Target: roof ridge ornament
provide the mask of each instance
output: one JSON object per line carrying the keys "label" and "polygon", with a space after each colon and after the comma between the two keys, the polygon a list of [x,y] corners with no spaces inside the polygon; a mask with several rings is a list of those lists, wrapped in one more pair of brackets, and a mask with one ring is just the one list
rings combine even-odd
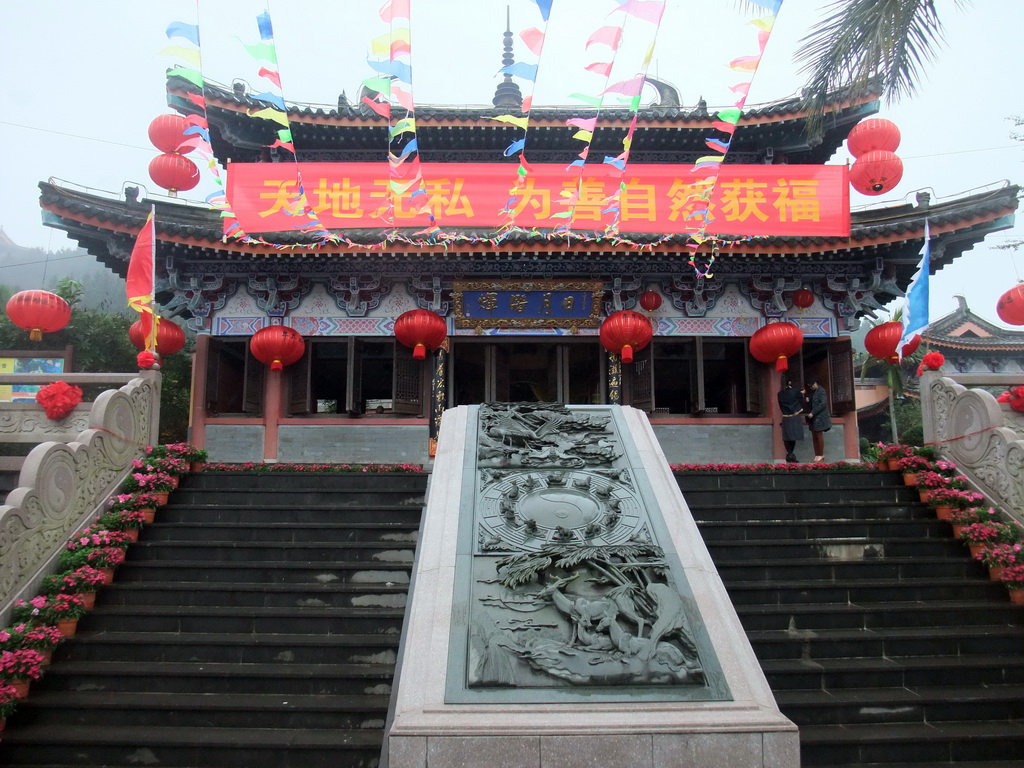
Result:
{"label": "roof ridge ornament", "polygon": [[513,48],[513,35],[510,22],[510,7],[506,6],[506,30],[503,35],[503,50],[502,63],[505,73],[502,81],[496,88],[492,103],[496,107],[522,109],[523,97],[520,88],[513,80],[507,69],[515,63]]}

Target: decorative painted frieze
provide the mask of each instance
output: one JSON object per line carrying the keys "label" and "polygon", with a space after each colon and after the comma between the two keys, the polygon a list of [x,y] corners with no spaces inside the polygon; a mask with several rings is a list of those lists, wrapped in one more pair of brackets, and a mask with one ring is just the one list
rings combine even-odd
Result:
{"label": "decorative painted frieze", "polygon": [[334,299],[338,307],[351,317],[363,317],[379,306],[382,298],[388,295],[392,287],[390,281],[384,281],[380,273],[339,276],[329,276],[326,285],[328,291]]}

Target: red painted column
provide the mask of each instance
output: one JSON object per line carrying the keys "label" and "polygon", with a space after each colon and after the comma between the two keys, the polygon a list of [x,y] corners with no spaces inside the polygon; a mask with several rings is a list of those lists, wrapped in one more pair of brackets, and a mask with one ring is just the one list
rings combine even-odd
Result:
{"label": "red painted column", "polygon": [[264,436],[263,457],[264,463],[276,463],[278,455],[278,429],[283,410],[282,406],[283,388],[283,373],[268,370],[265,379],[264,404]]}
{"label": "red painted column", "polygon": [[207,398],[205,390],[207,379],[207,370],[209,359],[210,336],[206,334],[199,334],[196,339],[196,344],[193,358],[189,423],[189,442],[197,448],[205,448],[206,404]]}

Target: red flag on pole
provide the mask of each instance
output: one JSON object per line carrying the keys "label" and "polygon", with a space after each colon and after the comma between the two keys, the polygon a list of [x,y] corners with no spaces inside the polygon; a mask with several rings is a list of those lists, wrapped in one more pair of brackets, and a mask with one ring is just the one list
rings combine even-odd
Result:
{"label": "red flag on pole", "polygon": [[155,264],[155,206],[153,206],[138,236],[130,257],[126,281],[126,289],[128,306],[143,315],[144,320],[146,313],[152,317],[152,323],[147,323],[146,350],[155,351],[158,324],[159,320],[153,309]]}

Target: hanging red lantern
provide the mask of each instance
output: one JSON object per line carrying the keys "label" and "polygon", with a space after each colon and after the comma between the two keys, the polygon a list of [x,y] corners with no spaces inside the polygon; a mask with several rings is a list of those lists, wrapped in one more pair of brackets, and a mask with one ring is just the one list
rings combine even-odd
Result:
{"label": "hanging red lantern", "polygon": [[299,360],[305,351],[305,344],[302,336],[296,331],[289,327],[281,325],[270,325],[261,329],[254,334],[250,341],[250,349],[254,357],[261,362],[270,366],[271,371],[281,371],[285,365],[289,365]]}
{"label": "hanging red lantern", "polygon": [[662,298],[660,294],[655,291],[648,290],[641,294],[639,298],[639,303],[642,309],[649,312],[652,312],[660,308],[662,304]]}
{"label": "hanging red lantern", "polygon": [[904,332],[902,323],[898,321],[890,321],[876,326],[869,331],[865,337],[864,343],[867,351],[871,356],[882,360],[892,365],[898,364],[900,360],[897,349]]}
{"label": "hanging red lantern", "polygon": [[814,294],[811,290],[802,287],[793,292],[792,299],[793,305],[801,310],[809,308],[814,302]]}
{"label": "hanging red lantern", "polygon": [[436,313],[425,309],[416,309],[405,312],[396,319],[394,329],[395,335],[399,342],[413,349],[413,358],[419,360],[425,359],[428,348],[431,352],[441,346],[447,336],[447,325],[444,319]]}
{"label": "hanging red lantern", "polygon": [[192,161],[176,153],[165,153],[154,158],[149,164],[149,174],[154,183],[172,193],[191,190],[198,184],[200,178],[198,168]]}
{"label": "hanging red lantern", "polygon": [[187,154],[195,147],[187,146],[182,148],[182,144],[188,138],[185,133],[189,126],[185,118],[176,114],[165,114],[157,117],[149,124],[148,135],[151,142],[156,148],[165,153]]}
{"label": "hanging red lantern", "polygon": [[1017,326],[1024,325],[1024,283],[1020,283],[1007,291],[999,299],[996,306],[997,314],[1002,321],[1008,324]]}
{"label": "hanging red lantern", "polygon": [[922,342],[921,334],[915,334],[904,346],[902,352],[901,357],[906,358],[914,354],[920,346]]}
{"label": "hanging red lantern", "polygon": [[860,193],[871,196],[882,194],[891,190],[900,182],[903,174],[903,164],[899,157],[891,152],[879,150],[875,150],[866,153],[857,159],[850,168],[849,175],[850,184]]}
{"label": "hanging red lantern", "polygon": [[879,150],[889,152],[895,152],[900,143],[901,135],[897,126],[889,120],[878,118],[871,118],[860,121],[850,132],[847,138],[847,149],[853,157],[858,158],[869,152]]}
{"label": "hanging red lantern", "polygon": [[775,363],[777,372],[788,371],[788,357],[798,352],[803,344],[803,333],[796,324],[783,321],[768,324],[757,330],[751,337],[749,344],[750,353],[759,361],[765,363]]}
{"label": "hanging red lantern", "polygon": [[[185,343],[185,334],[179,325],[169,320],[161,318],[157,327],[156,352],[162,356],[173,354],[181,350]],[[139,350],[146,350],[146,339],[149,333],[151,316],[147,314],[143,314],[140,319],[131,325],[129,329],[129,339],[135,348]]]}
{"label": "hanging red lantern", "polygon": [[602,322],[599,334],[600,342],[609,352],[621,355],[622,363],[633,363],[633,352],[641,350],[649,344],[653,336],[651,321],[642,314],[629,310],[624,310],[613,313]]}
{"label": "hanging red lantern", "polygon": [[41,341],[43,333],[55,332],[64,328],[70,320],[71,312],[69,304],[61,297],[51,292],[39,290],[28,290],[14,294],[8,301],[6,307],[7,314],[12,323],[21,328],[30,332],[30,341]]}

